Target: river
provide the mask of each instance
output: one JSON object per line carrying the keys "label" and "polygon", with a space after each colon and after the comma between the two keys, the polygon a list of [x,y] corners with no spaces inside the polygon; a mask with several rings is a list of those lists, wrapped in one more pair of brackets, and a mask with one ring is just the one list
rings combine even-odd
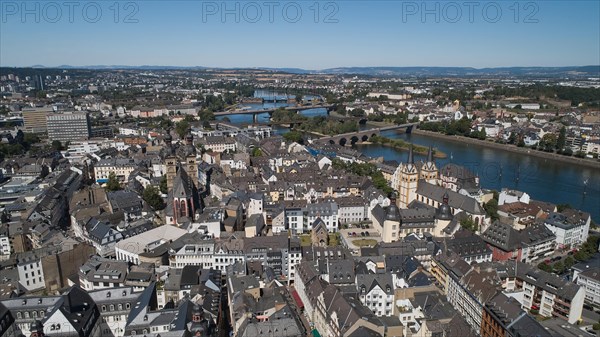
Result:
{"label": "river", "polygon": [[[264,103],[251,103],[243,104],[243,107],[248,110],[253,110],[270,109],[290,106],[291,104],[280,102],[275,103],[271,102]],[[220,116],[215,119],[219,120],[223,120],[224,118],[228,118],[232,124],[239,125],[247,125],[253,123],[253,117],[250,113],[245,115],[238,115]],[[294,98],[296,97],[282,93],[265,90],[256,90],[253,96],[259,98],[272,99],[276,96],[279,100],[287,97]],[[312,109],[302,110],[300,113],[305,116],[309,117],[322,116],[327,115],[327,110],[324,108],[316,108]],[[258,123],[269,123],[269,113],[258,114]],[[309,95],[304,95],[303,100],[309,100],[317,96]]]}
{"label": "river", "polygon": [[[436,159],[436,163],[439,169],[447,163],[453,163],[464,166],[479,175],[482,187],[499,190],[504,187],[519,190],[527,193],[534,199],[560,204],[569,204],[573,207],[590,213],[596,223],[600,223],[600,172],[591,168],[505,151],[501,151],[472,144],[463,144],[436,138],[430,138],[424,135],[410,134],[394,131],[388,131],[381,134],[386,137],[401,139],[419,145],[427,146],[431,145],[448,155],[446,159]],[[356,148],[371,157],[383,157],[387,160],[407,161],[408,152],[391,148],[376,144],[356,145]],[[425,159],[417,156],[416,159]]]}
{"label": "river", "polygon": [[[427,146],[431,145],[448,155],[443,159],[436,159],[437,167],[441,169],[446,163],[453,163],[464,166],[479,175],[482,188],[499,190],[503,188],[509,188],[518,190],[528,193],[533,199],[545,201],[557,204],[569,204],[573,207],[590,213],[596,223],[600,223],[600,172],[587,167],[530,156],[523,154],[497,150],[472,144],[463,144],[436,138],[430,138],[424,135],[410,134],[394,131],[382,132],[382,136],[401,139],[419,145]],[[408,152],[375,144],[365,145],[354,145],[368,157],[382,157],[386,160],[394,160],[402,162],[407,160]],[[252,124],[252,115],[233,115],[228,117],[234,125]],[[244,104],[253,109],[258,109],[288,106],[288,103],[266,103],[262,104]],[[311,116],[326,115],[326,110],[321,108],[301,111],[302,115]],[[263,91],[256,91],[254,97],[285,97],[285,94]],[[259,114],[259,122],[267,123],[269,117],[268,113]],[[274,127],[274,134],[281,134],[289,130],[283,127]],[[361,125],[361,129],[367,127]],[[417,160],[423,158],[417,156]]]}

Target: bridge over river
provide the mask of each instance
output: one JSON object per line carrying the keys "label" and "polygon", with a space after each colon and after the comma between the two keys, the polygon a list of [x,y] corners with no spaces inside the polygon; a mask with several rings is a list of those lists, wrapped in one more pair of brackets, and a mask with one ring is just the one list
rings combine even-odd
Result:
{"label": "bridge over river", "polygon": [[367,141],[374,136],[379,136],[381,132],[392,130],[402,129],[406,129],[406,133],[411,133],[414,126],[420,124],[417,122],[412,122],[414,123],[409,123],[398,125],[387,126],[387,127],[376,128],[341,134],[330,136],[325,136],[321,137],[318,141],[327,141],[332,144],[338,144],[343,146],[349,142],[352,144],[359,143]]}

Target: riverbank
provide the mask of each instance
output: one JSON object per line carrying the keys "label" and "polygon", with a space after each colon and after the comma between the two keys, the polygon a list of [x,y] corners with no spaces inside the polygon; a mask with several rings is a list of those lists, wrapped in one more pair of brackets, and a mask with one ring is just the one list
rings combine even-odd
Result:
{"label": "riverbank", "polygon": [[518,147],[513,145],[501,144],[489,141],[461,136],[451,136],[431,131],[420,130],[415,127],[412,131],[413,134],[425,135],[424,136],[442,139],[458,143],[467,143],[510,152],[523,154],[540,158],[554,160],[569,164],[574,164],[591,168],[600,169],[600,161],[590,159],[586,159],[570,156],[566,156],[554,153],[550,153],[526,148]]}
{"label": "riverbank", "polygon": [[[413,146],[413,150],[416,154],[424,156],[428,154],[429,148],[413,144],[397,139],[393,139],[381,136],[375,136],[370,139],[368,143],[364,142],[361,144],[376,144],[387,147],[399,150],[405,151],[409,151],[411,145]],[[447,154],[444,153],[435,148],[434,147],[433,152],[434,158],[442,159],[447,158]]]}

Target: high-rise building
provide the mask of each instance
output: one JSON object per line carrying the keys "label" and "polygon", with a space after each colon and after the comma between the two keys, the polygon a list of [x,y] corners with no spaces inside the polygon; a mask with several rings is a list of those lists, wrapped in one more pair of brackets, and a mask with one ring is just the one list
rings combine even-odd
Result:
{"label": "high-rise building", "polygon": [[23,109],[22,112],[24,123],[25,132],[36,133],[43,133],[47,132],[47,116],[53,113],[54,111],[52,107],[43,107],[41,108],[33,108]]}
{"label": "high-rise building", "polygon": [[47,122],[48,136],[51,141],[58,140],[62,142],[77,140],[88,139],[91,133],[89,115],[86,113],[63,113],[61,114],[52,114],[47,116]]}

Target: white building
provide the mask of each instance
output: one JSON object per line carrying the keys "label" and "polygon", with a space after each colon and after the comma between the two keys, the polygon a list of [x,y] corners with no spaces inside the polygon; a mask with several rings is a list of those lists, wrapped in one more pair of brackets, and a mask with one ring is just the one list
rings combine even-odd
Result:
{"label": "white building", "polygon": [[527,204],[529,204],[530,200],[530,196],[527,193],[515,190],[503,189],[502,190],[499,194],[498,205],[508,204],[517,202],[521,202]]}
{"label": "white building", "polygon": [[[338,231],[338,207],[337,203],[333,202],[325,202],[323,203],[308,204],[305,209],[306,219],[308,224],[312,224],[319,218],[324,222],[327,228],[328,232],[333,233]],[[312,228],[305,228],[305,230],[309,230]]]}
{"label": "white building", "polygon": [[358,197],[347,197],[343,198],[338,198],[335,200],[338,206],[338,219],[340,224],[356,224],[368,219],[369,215],[368,214],[367,205],[368,205],[365,199]]}
{"label": "white building", "polygon": [[585,295],[585,302],[586,302],[595,307],[600,307],[600,267],[594,267],[579,273],[574,276],[574,280],[580,287],[584,289]]}
{"label": "white building", "polygon": [[356,285],[360,301],[373,312],[376,316],[390,316],[394,315],[394,284],[392,274],[358,274],[356,277]]}
{"label": "white building", "polygon": [[287,207],[285,210],[285,216],[286,228],[290,230],[295,234],[303,234],[305,227],[304,210],[300,207]]}
{"label": "white building", "polygon": [[205,269],[209,269],[213,267],[214,261],[214,241],[210,240],[206,240],[206,242],[201,242],[197,244],[188,244],[184,246],[176,252],[170,252],[170,266],[174,268],[182,268],[189,265],[198,266]]}
{"label": "white building", "polygon": [[128,238],[119,242],[115,246],[115,255],[118,260],[127,261],[136,264],[140,264],[140,254],[153,249],[164,243],[177,239],[187,233],[187,231],[178,227],[169,225],[164,225],[145,232]]}
{"label": "white building", "polygon": [[26,291],[32,291],[40,289],[45,288],[45,283],[44,274],[40,258],[34,255],[21,259],[17,264],[18,273],[19,277],[19,283],[24,287]]}
{"label": "white building", "polygon": [[578,247],[586,241],[588,237],[591,218],[589,214],[574,210],[569,209],[564,211],[561,213],[551,213],[543,224],[556,235],[556,241],[558,245],[558,248],[567,248]]}
{"label": "white building", "polygon": [[97,183],[102,184],[107,182],[110,173],[114,172],[118,178],[122,181],[126,180],[129,176],[137,167],[133,159],[123,158],[112,158],[110,159],[103,159],[96,163],[94,167],[95,178]]}
{"label": "white building", "polygon": [[8,233],[8,229],[4,226],[3,225],[0,229],[0,260],[8,259],[10,257],[11,251],[11,247],[9,238]]}

